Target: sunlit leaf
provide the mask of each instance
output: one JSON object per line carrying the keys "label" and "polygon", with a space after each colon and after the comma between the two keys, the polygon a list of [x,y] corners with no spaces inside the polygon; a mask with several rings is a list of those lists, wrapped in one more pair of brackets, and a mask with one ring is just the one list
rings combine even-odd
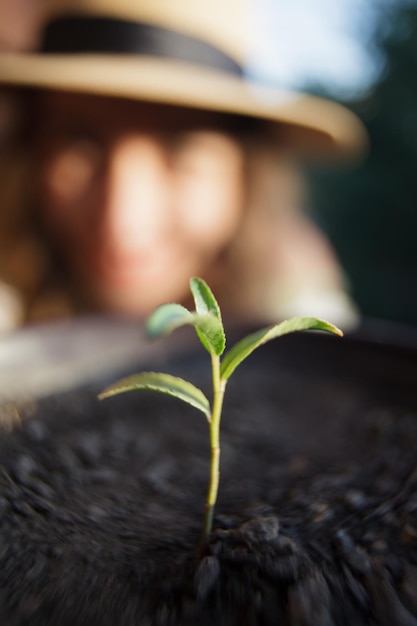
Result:
{"label": "sunlit leaf", "polygon": [[154,338],[171,333],[174,329],[187,324],[192,324],[193,314],[183,306],[179,304],[171,303],[173,304],[164,304],[156,308],[149,316],[146,323],[146,328],[148,335],[152,338]]}
{"label": "sunlit leaf", "polygon": [[231,375],[239,364],[257,348],[262,345],[274,339],[286,334],[298,331],[307,330],[317,330],[330,332],[340,336],[343,334],[340,329],[326,321],[318,318],[308,317],[296,317],[289,320],[286,320],[276,325],[261,329],[246,337],[232,347],[230,351],[226,353],[221,364],[221,378],[226,381]]}
{"label": "sunlit leaf", "polygon": [[99,394],[99,399],[109,398],[108,397],[127,392],[141,389],[154,391],[176,397],[196,408],[205,414],[210,422],[210,404],[207,398],[201,390],[182,378],[176,377],[166,373],[148,372],[142,372],[142,373],[131,375],[117,382],[106,388],[103,392]]}
{"label": "sunlit leaf", "polygon": [[194,276],[190,281],[190,287],[194,300],[197,313],[204,315],[208,313],[212,314],[218,318],[221,322],[221,315],[220,308],[215,297],[210,288],[204,280]]}
{"label": "sunlit leaf", "polygon": [[223,353],[225,346],[225,337],[222,324],[217,318],[210,314],[203,315],[197,314],[193,323],[195,327],[198,337],[203,345],[210,354],[214,354],[218,356]]}
{"label": "sunlit leaf", "polygon": [[226,341],[221,315],[220,308],[211,290],[205,281],[199,278],[195,277],[190,280],[190,287],[194,300],[197,313],[204,317],[208,314],[215,319],[216,323],[211,325],[206,329],[201,326],[196,326],[196,330],[204,346],[209,352],[219,356],[224,352]]}
{"label": "sunlit leaf", "polygon": [[210,313],[202,314],[191,312],[183,306],[176,304],[168,304],[160,306],[151,313],[147,320],[146,327],[148,335],[152,338],[157,338],[162,335],[167,335],[177,328],[187,325],[190,325],[194,327],[199,337],[201,342],[210,353],[219,354],[223,352],[225,343],[223,328],[217,317]]}

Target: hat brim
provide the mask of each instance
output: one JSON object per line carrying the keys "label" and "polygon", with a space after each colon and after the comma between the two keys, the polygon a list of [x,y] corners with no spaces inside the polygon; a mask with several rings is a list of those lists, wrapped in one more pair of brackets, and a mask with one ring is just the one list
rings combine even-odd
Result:
{"label": "hat brim", "polygon": [[166,104],[190,107],[205,110],[247,116],[265,121],[273,133],[279,126],[281,138],[283,128],[287,139],[299,151],[319,157],[354,157],[362,154],[367,147],[367,136],[363,126],[356,116],[344,107],[330,101],[309,95],[266,88],[234,76],[173,60],[133,55],[103,55],[83,54],[61,55],[42,55],[34,54],[3,54],[0,58],[0,85],[71,91],[121,97]]}

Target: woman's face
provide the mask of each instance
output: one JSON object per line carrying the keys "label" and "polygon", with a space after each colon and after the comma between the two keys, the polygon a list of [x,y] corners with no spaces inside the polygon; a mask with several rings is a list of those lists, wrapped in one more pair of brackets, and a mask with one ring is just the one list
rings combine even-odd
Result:
{"label": "woman's face", "polygon": [[90,304],[101,309],[135,315],[146,315],[157,305],[167,301],[182,301],[187,296],[189,277],[196,275],[215,280],[219,267],[222,253],[234,236],[240,222],[243,204],[244,159],[240,145],[207,114],[119,99],[73,94],[45,93],[40,103],[43,122],[39,128],[37,183],[38,201],[42,224],[55,249],[61,256],[72,278]]}

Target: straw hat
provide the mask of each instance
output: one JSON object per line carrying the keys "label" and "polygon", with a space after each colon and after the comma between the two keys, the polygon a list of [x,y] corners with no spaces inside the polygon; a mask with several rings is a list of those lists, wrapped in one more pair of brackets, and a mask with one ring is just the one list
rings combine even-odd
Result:
{"label": "straw hat", "polygon": [[366,135],[361,124],[355,116],[344,108],[328,101],[303,94],[279,91],[250,82],[245,76],[248,22],[243,0],[50,0],[46,12],[45,28],[39,53],[0,54],[0,85],[56,89],[132,98],[146,101],[191,107],[211,111],[243,115],[263,120],[269,124],[271,133],[277,129],[299,148],[317,155],[349,156],[361,153],[366,145]]}

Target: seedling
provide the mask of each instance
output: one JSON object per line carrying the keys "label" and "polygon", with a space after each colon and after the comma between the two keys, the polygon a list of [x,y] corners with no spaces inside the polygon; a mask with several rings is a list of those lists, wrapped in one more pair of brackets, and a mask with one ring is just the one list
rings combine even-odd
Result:
{"label": "seedling", "polygon": [[255,349],[273,339],[292,332],[307,330],[327,331],[341,336],[342,332],[335,326],[326,321],[312,317],[296,317],[259,330],[245,337],[236,344],[221,358],[225,350],[226,340],[219,305],[207,284],[201,278],[191,278],[190,285],[196,310],[192,312],[178,304],[165,304],[156,308],[147,321],[147,330],[150,337],[154,338],[171,333],[174,329],[184,325],[190,325],[194,327],[201,342],[211,356],[213,396],[212,405],[201,390],[186,380],[164,373],[144,372],[127,377],[110,386],[99,395],[100,399],[129,391],[141,389],[153,390],[176,397],[198,409],[205,415],[209,425],[211,452],[210,473],[204,520],[204,539],[206,543],[212,529],[214,508],[217,500],[220,472],[220,425],[224,395],[228,380],[239,364],[247,358]]}

